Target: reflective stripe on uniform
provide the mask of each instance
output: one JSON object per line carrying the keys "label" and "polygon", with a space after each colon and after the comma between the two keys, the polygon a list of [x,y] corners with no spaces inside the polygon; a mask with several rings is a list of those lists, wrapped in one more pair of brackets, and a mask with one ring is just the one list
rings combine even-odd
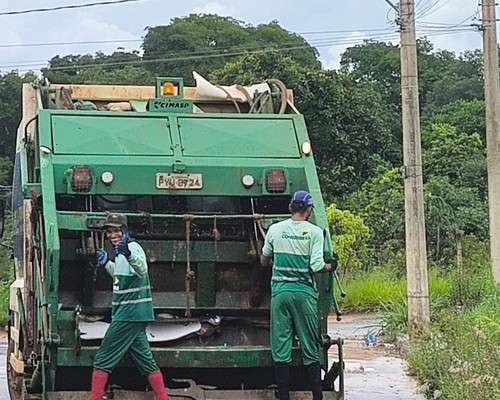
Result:
{"label": "reflective stripe on uniform", "polygon": [[129,304],[135,304],[147,302],[152,302],[152,298],[150,297],[149,297],[148,298],[132,300],[128,300],[116,302],[112,302],[112,305],[115,306]]}
{"label": "reflective stripe on uniform", "polygon": [[122,289],[124,290],[117,289],[113,291],[116,294],[121,294],[132,293],[150,289],[150,286],[142,286],[142,287],[127,289]]}

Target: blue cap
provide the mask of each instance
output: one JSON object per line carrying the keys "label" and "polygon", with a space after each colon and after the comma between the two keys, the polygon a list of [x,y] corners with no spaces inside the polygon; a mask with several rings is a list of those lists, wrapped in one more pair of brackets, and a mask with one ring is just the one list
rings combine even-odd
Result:
{"label": "blue cap", "polygon": [[290,205],[307,206],[305,207],[314,206],[313,201],[312,195],[308,192],[303,190],[301,190],[294,193],[291,199],[290,204]]}

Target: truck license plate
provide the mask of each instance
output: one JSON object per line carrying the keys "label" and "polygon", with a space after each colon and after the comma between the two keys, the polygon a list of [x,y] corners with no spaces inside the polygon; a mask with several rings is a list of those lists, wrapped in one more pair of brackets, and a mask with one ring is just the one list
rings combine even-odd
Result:
{"label": "truck license plate", "polygon": [[202,174],[176,173],[156,173],[156,188],[159,189],[202,189],[203,185]]}

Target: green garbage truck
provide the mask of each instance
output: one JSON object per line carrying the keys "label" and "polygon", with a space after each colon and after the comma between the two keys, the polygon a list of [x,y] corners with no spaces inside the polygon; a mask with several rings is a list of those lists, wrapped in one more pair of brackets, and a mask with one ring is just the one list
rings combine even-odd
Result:
{"label": "green garbage truck", "polygon": [[[13,185],[12,206],[15,280],[10,288],[10,320],[8,330],[7,373],[11,399],[88,399],[94,358],[111,318],[112,279],[96,264],[96,251],[104,248],[113,253],[103,234],[103,223],[109,211],[126,214],[131,235],[143,245],[148,261],[155,316],[147,331],[153,355],[163,375],[171,399],[275,399],[276,391],[270,345],[270,270],[259,263],[263,240],[271,224],[289,217],[288,205],[293,191],[308,190],[316,200],[312,221],[322,229],[327,239],[330,235],[313,155],[304,119],[294,106],[292,92],[275,79],[250,86],[217,86],[196,75],[197,87],[185,87],[181,78],[159,78],[149,86],[111,85],[60,85],[39,81],[23,85],[22,120],[18,130]],[[328,336],[328,317],[337,304],[334,295],[335,274],[317,274],[316,279],[319,292],[318,320],[320,325],[324,399],[339,400],[344,398],[342,339]],[[106,389],[107,399],[153,399],[146,380],[136,370],[132,359],[126,356],[111,376]],[[300,343],[294,341],[291,371],[291,399],[311,399],[300,355]],[[331,240],[325,240],[325,258],[332,256]]]}

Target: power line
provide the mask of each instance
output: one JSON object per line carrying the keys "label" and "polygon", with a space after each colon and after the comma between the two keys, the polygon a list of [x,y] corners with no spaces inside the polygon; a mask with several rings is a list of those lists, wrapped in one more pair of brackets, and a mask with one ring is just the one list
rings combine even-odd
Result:
{"label": "power line", "polygon": [[[371,32],[377,32],[368,37],[357,31],[347,31],[360,33],[358,35],[318,38],[300,45],[293,43],[281,43],[279,47],[264,49],[257,49],[254,47],[243,46],[233,47],[219,47],[202,51],[194,52],[190,50],[180,51],[171,54],[169,58],[165,60],[165,52],[153,53],[149,53],[147,57],[155,57],[150,59],[144,59],[132,60],[109,63],[100,63],[54,67],[48,69],[53,70],[84,69],[99,67],[138,65],[144,63],[193,60],[205,58],[225,57],[256,53],[263,53],[271,51],[287,51],[307,48],[356,45],[368,41],[389,41],[397,40],[400,35],[387,29],[375,29]],[[423,23],[422,27],[416,28],[420,36],[436,36],[453,34],[473,31],[476,29],[469,25],[438,25],[438,23]],[[45,67],[50,60],[27,60],[0,64],[0,71],[5,71],[22,68],[26,71],[33,69]],[[120,41],[103,41],[90,42],[98,44],[111,42],[116,43]],[[347,33],[344,31],[322,31],[322,33],[326,32],[339,33]],[[321,33],[319,32],[307,32],[307,34]],[[55,45],[59,43],[51,43]]]}
{"label": "power line", "polygon": [[11,15],[19,15],[33,13],[62,10],[67,9],[72,9],[92,7],[96,6],[111,5],[115,4],[132,2],[147,1],[145,0],[117,0],[113,1],[106,1],[76,5],[59,6],[55,7],[47,8],[27,9],[27,10],[14,11],[0,12],[0,16]]}
{"label": "power line", "polygon": [[[0,44],[0,48],[10,48],[33,47],[52,47],[74,45],[102,44],[115,43],[134,43],[143,42],[143,39],[118,39],[116,40],[106,40],[63,42],[35,43]],[[381,32],[378,34],[371,35],[375,37],[381,34],[394,34],[394,30],[389,28],[379,28],[377,29],[364,29],[342,30],[315,31],[303,32],[298,32],[297,35],[307,35],[347,33],[356,33],[361,35],[361,37],[365,37],[364,32]],[[427,29],[445,29],[455,27],[467,27],[471,26],[462,24],[476,15],[474,14],[459,23],[453,24],[434,22],[419,22],[417,26]],[[340,38],[355,38],[355,36],[344,37]],[[311,41],[311,45],[314,46],[313,41]]]}
{"label": "power line", "polygon": [[[175,57],[146,59],[130,61],[125,61],[105,63],[99,63],[79,65],[73,65],[57,67],[50,67],[50,71],[58,71],[79,69],[79,70],[102,67],[115,67],[131,65],[139,65],[147,63],[160,62],[173,62],[193,60],[208,58],[233,57],[249,54],[263,54],[278,51],[278,52],[295,50],[307,48],[313,44],[303,44],[305,45],[286,46],[262,49],[237,48],[222,50],[201,52],[195,53],[188,51],[181,53],[179,51],[180,56]],[[346,37],[338,39],[322,39],[315,42],[313,47],[329,47],[339,45],[353,45],[372,40],[387,41],[398,39],[398,34],[393,34],[375,35],[371,37],[360,36],[356,37]],[[439,31],[425,30],[420,32],[426,36],[439,36],[473,31],[473,28],[467,27],[451,29],[446,31],[440,30]],[[44,67],[39,63],[30,64],[28,60],[25,65],[0,65],[0,68],[13,68],[21,66],[26,67]]]}
{"label": "power line", "polygon": [[[143,39],[126,39],[122,40],[102,40],[90,41],[60,42],[38,43],[28,43],[6,44],[0,44],[0,48],[7,48],[30,47],[45,47],[75,45],[97,44],[118,43],[124,43],[143,42]],[[380,28],[378,29],[338,30],[321,31],[299,32],[295,34],[300,35],[308,35],[325,34],[348,33],[359,33],[360,31],[367,32],[393,32],[393,30],[388,28]]]}
{"label": "power line", "polygon": [[[359,43],[365,40],[390,40],[397,39],[398,35],[395,33],[384,33],[370,36],[360,35],[337,38],[327,38],[317,39],[298,45],[294,43],[280,43],[280,47],[267,48],[271,51],[283,51],[316,47],[321,47],[337,45],[346,45]],[[169,60],[180,61],[190,59],[200,59],[206,57],[222,57],[232,55],[241,55],[254,52],[261,52],[265,49],[258,49],[248,46],[236,46],[231,47],[220,47],[194,52],[191,50],[178,51],[174,54],[169,56]],[[157,56],[165,57],[167,54],[163,51],[158,53],[149,53],[147,57],[155,57],[157,58],[129,61],[114,62],[112,66],[116,65],[139,64],[145,62],[151,62],[162,61],[163,58],[158,59]],[[47,62],[44,60],[33,60],[29,61],[23,61],[13,62],[6,64],[0,64],[0,68],[22,66],[26,67],[33,66],[38,66]],[[102,63],[100,64],[91,64],[94,66],[109,66],[110,63]],[[58,68],[65,69],[68,67],[52,67],[49,69],[54,70]],[[83,68],[89,65],[82,65]],[[80,66],[75,67],[80,69]]]}

